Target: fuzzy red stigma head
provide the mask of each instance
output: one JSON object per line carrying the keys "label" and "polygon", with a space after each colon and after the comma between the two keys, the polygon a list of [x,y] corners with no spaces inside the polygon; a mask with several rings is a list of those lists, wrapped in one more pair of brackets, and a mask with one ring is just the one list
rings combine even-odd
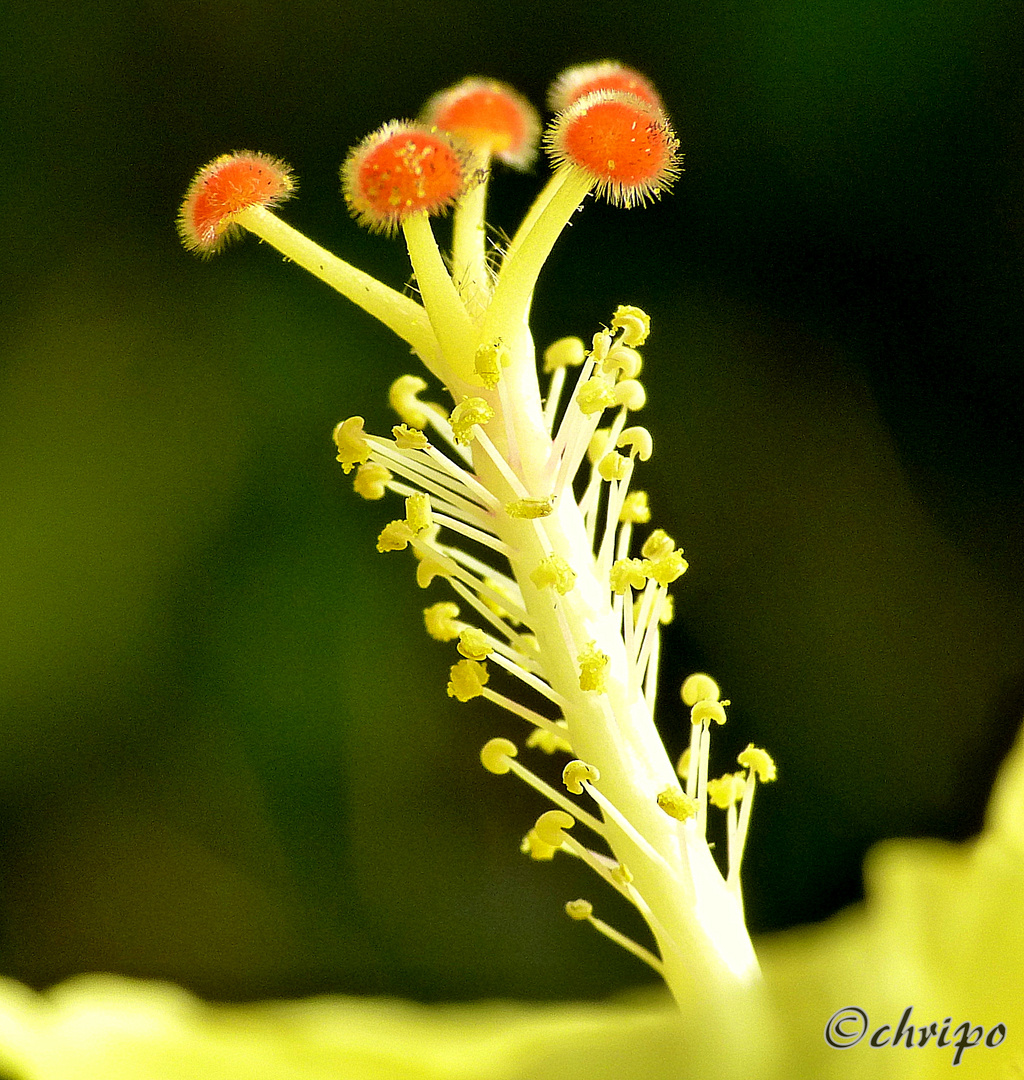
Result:
{"label": "fuzzy red stigma head", "polygon": [[467,182],[466,153],[445,134],[436,128],[404,121],[392,121],[370,135],[351,151],[341,171],[344,196],[350,209],[359,222],[373,231],[393,234],[410,215],[422,212],[432,215],[445,212],[464,190]]}
{"label": "fuzzy red stigma head", "polygon": [[202,255],[213,255],[232,237],[241,233],[242,228],[233,221],[234,214],[254,205],[273,207],[284,201],[295,191],[296,183],[288,166],[276,158],[260,153],[242,151],[220,156],[199,171],[190,185],[177,219],[178,232],[186,248]]}
{"label": "fuzzy red stigma head", "polygon": [[424,120],[463,139],[475,149],[495,156],[507,164],[520,169],[528,168],[535,159],[541,124],[537,112],[525,98],[509,86],[496,80],[477,78],[469,78],[433,96],[426,104],[423,114]]}
{"label": "fuzzy red stigma head", "polygon": [[614,91],[600,90],[580,98],[555,118],[545,137],[546,147],[556,166],[576,168],[594,179],[595,193],[616,205],[630,207],[643,204],[669,189],[681,170],[678,142],[664,114],[633,95]]}

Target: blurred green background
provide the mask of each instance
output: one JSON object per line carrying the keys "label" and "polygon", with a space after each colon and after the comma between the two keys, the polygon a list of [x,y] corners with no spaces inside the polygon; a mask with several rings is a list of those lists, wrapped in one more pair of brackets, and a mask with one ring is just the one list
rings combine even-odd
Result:
{"label": "blurred green background", "polygon": [[[662,90],[688,157],[675,195],[643,213],[589,204],[557,247],[535,302],[537,342],[593,333],[619,303],[639,303],[654,316],[645,377],[657,454],[643,473],[657,519],[685,548],[692,568],[676,589],[678,619],[666,635],[661,718],[667,743],[678,750],[686,727],[674,689],[689,670],[710,669],[735,704],[716,750],[720,770],[751,739],[774,751],[781,780],[759,797],[746,876],[750,923],[760,932],[824,917],[858,895],[861,856],[876,838],[898,835],[968,836],[979,827],[990,780],[1024,710],[1022,426],[1024,317],[1024,21],[1010,0],[595,4],[204,0],[53,4],[10,0],[3,8],[4,239],[0,433],[0,970],[40,986],[84,969],[172,978],[210,997],[242,999],[328,990],[434,998],[598,996],[648,978],[632,959],[563,917],[562,902],[586,894],[612,923],[633,926],[613,897],[566,860],[534,866],[516,850],[540,803],[477,765],[478,747],[493,734],[518,734],[513,721],[444,697],[450,650],[424,638],[419,610],[443,593],[416,590],[409,558],[376,556],[373,537],[397,508],[361,502],[334,461],[329,436],[335,421],[357,411],[381,431],[389,380],[413,368],[403,348],[364,316],[251,240],[204,265],[178,247],[172,221],[192,172],[220,152],[244,147],[283,156],[302,185],[284,216],[317,239],[397,286],[409,277],[401,245],[363,234],[344,214],[336,177],[345,149],[386,119],[414,114],[428,95],[470,73],[507,78],[541,106],[547,84],[567,64],[616,56],[648,73]],[[510,232],[547,171],[497,176],[492,219]]]}

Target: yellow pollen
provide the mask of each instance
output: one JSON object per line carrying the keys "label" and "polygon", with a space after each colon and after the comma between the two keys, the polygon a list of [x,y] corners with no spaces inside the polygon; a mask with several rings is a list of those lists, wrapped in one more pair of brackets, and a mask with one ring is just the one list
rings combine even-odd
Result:
{"label": "yellow pollen", "polygon": [[584,899],[577,899],[566,903],[565,908],[567,915],[575,921],[585,921],[591,918],[593,910],[592,904]]}
{"label": "yellow pollen", "polygon": [[440,601],[424,609],[424,620],[427,632],[431,638],[444,642],[452,641],[459,636],[461,629],[453,622],[459,616],[460,608],[452,601]]}
{"label": "yellow pollen", "polygon": [[635,379],[642,369],[642,356],[634,349],[620,344],[613,347],[607,355],[602,365],[602,370],[608,374],[617,371],[622,379]]}
{"label": "yellow pollen", "polygon": [[651,513],[648,502],[647,492],[640,490],[634,490],[629,493],[624,501],[619,517],[620,522],[635,524],[645,524],[650,521]]}
{"label": "yellow pollen", "polygon": [[516,757],[518,753],[517,747],[510,740],[503,738],[493,738],[486,743],[481,751],[480,758],[485,769],[496,775],[506,775],[510,770],[509,759]]}
{"label": "yellow pollen", "polygon": [[647,580],[643,562],[638,559],[627,558],[618,560],[612,565],[610,572],[610,582],[612,591],[619,595],[623,594],[628,587],[638,591],[644,588]]}
{"label": "yellow pollen", "polygon": [[524,498],[512,501],[505,505],[505,510],[509,517],[517,519],[537,519],[550,516],[554,508],[554,500],[552,495],[545,498]]}
{"label": "yellow pollen", "polygon": [[392,434],[398,448],[402,450],[421,449],[426,449],[430,444],[423,431],[403,425],[395,425],[392,429]]}
{"label": "yellow pollen", "polygon": [[378,537],[376,548],[379,553],[404,550],[415,535],[405,520],[395,520],[386,525]]}
{"label": "yellow pollen", "polygon": [[475,353],[474,362],[475,372],[484,386],[490,389],[495,388],[500,380],[502,369],[510,363],[511,355],[509,349],[499,341],[479,346]]}
{"label": "yellow pollen", "polygon": [[433,524],[429,498],[425,493],[419,492],[406,498],[405,502],[406,512],[406,524],[414,535],[420,535],[430,530]]}
{"label": "yellow pollen", "polygon": [[638,411],[646,405],[646,391],[640,382],[634,379],[625,379],[616,384],[611,393],[612,403],[619,406],[624,406],[631,411]]}
{"label": "yellow pollen", "polygon": [[557,369],[572,366],[580,366],[584,361],[586,353],[583,341],[577,337],[564,337],[548,346],[543,355],[543,370],[545,374],[551,374]]}
{"label": "yellow pollen", "polygon": [[645,560],[644,565],[647,576],[661,585],[667,586],[679,578],[688,568],[688,563],[683,557],[682,549],[677,549],[669,554],[655,560]]}
{"label": "yellow pollen", "polygon": [[549,755],[558,751],[572,753],[572,748],[567,738],[554,734],[547,729],[535,728],[527,738],[526,745],[530,748],[536,748]]}
{"label": "yellow pollen", "polygon": [[422,589],[427,588],[436,576],[440,576],[444,577],[448,575],[448,570],[440,563],[436,559],[424,558],[418,562],[416,570],[416,577],[417,585]]}
{"label": "yellow pollen", "polygon": [[629,475],[628,460],[622,455],[614,451],[604,455],[598,465],[598,473],[605,481],[622,481]]}
{"label": "yellow pollen", "polygon": [[651,458],[653,451],[653,441],[649,431],[645,428],[640,426],[634,426],[621,431],[616,444],[619,449],[630,446],[630,457],[639,457],[641,461],[647,461]]}
{"label": "yellow pollen", "polygon": [[691,750],[688,746],[680,756],[676,764],[675,770],[678,777],[685,780],[688,776],[691,757]]}
{"label": "yellow pollen", "polygon": [[612,335],[605,331],[601,331],[593,335],[592,342],[592,349],[589,355],[597,365],[601,365],[606,358],[612,343]]}
{"label": "yellow pollen", "polygon": [[660,559],[670,554],[675,548],[675,541],[662,529],[655,529],[648,537],[642,546],[641,553],[644,558],[651,560]]}
{"label": "yellow pollen", "polygon": [[685,821],[696,815],[698,808],[698,801],[688,796],[677,788],[668,788],[657,795],[657,803],[660,809],[669,816],[679,821]]}
{"label": "yellow pollen", "polygon": [[588,447],[587,456],[591,465],[596,464],[604,455],[608,449],[608,444],[611,433],[611,428],[596,428],[591,438]]}
{"label": "yellow pollen", "polygon": [[485,634],[477,628],[467,627],[461,631],[457,648],[460,655],[470,660],[481,661],[487,658],[493,651],[493,647],[489,642]]}
{"label": "yellow pollen", "polygon": [[689,676],[682,685],[680,692],[681,700],[688,706],[693,706],[699,701],[709,700],[717,702],[720,698],[720,690],[717,683],[709,676],[703,673],[696,673]]}
{"label": "yellow pollen", "polygon": [[568,593],[575,585],[576,575],[564,558],[555,554],[544,558],[530,574],[531,580],[538,589],[553,588],[561,595]]}
{"label": "yellow pollen", "polygon": [[520,850],[523,854],[527,854],[534,861],[551,861],[559,848],[546,843],[539,838],[535,829],[531,829],[524,837],[520,845]]}
{"label": "yellow pollen", "polygon": [[494,410],[484,399],[476,397],[465,399],[456,406],[451,415],[450,421],[455,442],[464,445],[468,445],[474,437],[473,427],[485,424],[494,418]]}
{"label": "yellow pollen", "polygon": [[746,783],[745,775],[740,773],[728,773],[719,778],[707,780],[707,796],[713,805],[721,809],[727,809],[742,798]]}
{"label": "yellow pollen", "polygon": [[[389,390],[389,404],[405,424],[413,428],[423,429],[427,426],[431,413],[417,398],[418,394],[427,388],[427,382],[421,377],[409,374],[400,377],[393,382]],[[430,405],[433,413],[444,414],[439,406]]]}
{"label": "yellow pollen", "polygon": [[366,462],[358,467],[353,483],[354,490],[363,498],[369,500],[379,500],[386,494],[386,486],[392,479],[392,473],[384,466],[377,462]]}
{"label": "yellow pollen", "polygon": [[613,394],[603,377],[595,376],[586,381],[577,391],[576,400],[579,409],[586,415],[591,415],[602,411],[611,405],[614,400]]}
{"label": "yellow pollen", "polygon": [[726,715],[723,702],[717,701],[704,700],[696,702],[691,709],[691,723],[695,725],[713,721],[720,725],[726,723]]}
{"label": "yellow pollen", "polygon": [[354,416],[339,423],[334,429],[332,437],[338,450],[337,459],[341,464],[345,473],[351,472],[354,467],[368,461],[372,449],[363,431],[364,421],[362,417]]}
{"label": "yellow pollen", "polygon": [[448,697],[454,697],[459,701],[464,703],[482,694],[483,686],[489,681],[489,674],[484,664],[468,659],[463,659],[450,668],[450,680],[447,687]]}
{"label": "yellow pollen", "polygon": [[631,347],[638,347],[643,345],[650,331],[650,317],[643,310],[638,307],[627,305],[619,305],[616,310],[611,321],[612,330],[622,330],[620,341],[625,345]]}
{"label": "yellow pollen", "polygon": [[534,832],[544,843],[556,848],[560,847],[566,837],[566,831],[572,828],[576,822],[572,815],[562,810],[554,809],[544,812],[537,820],[534,827]]}
{"label": "yellow pollen", "polygon": [[564,767],[562,775],[563,784],[571,794],[578,795],[583,793],[583,782],[596,783],[600,778],[600,772],[596,767],[578,759],[571,761]]}
{"label": "yellow pollen", "polygon": [[578,660],[581,668],[579,678],[580,689],[586,691],[605,692],[607,687],[609,656],[596,649],[596,642],[591,642],[585,650],[579,654]]}
{"label": "yellow pollen", "polygon": [[747,748],[739,754],[738,759],[739,764],[754,771],[761,782],[767,782],[774,781],[777,777],[777,771],[774,761],[766,751],[749,744]]}

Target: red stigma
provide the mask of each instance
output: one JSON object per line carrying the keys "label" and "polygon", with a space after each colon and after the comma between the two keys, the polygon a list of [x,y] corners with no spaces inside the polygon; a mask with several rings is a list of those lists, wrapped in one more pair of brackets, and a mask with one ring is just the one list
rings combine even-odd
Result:
{"label": "red stigma", "polygon": [[201,254],[213,254],[242,229],[232,221],[233,214],[254,205],[275,206],[294,193],[296,184],[289,167],[277,159],[265,154],[243,151],[220,156],[199,171],[190,185],[178,216],[178,232],[186,248]]}
{"label": "red stigma", "polygon": [[373,231],[393,233],[409,215],[421,212],[435,214],[444,212],[461,193],[465,186],[466,170],[464,156],[447,137],[433,129],[407,122],[393,121],[369,136],[351,151],[342,169],[343,192],[350,209],[359,221]]}
{"label": "red stigma", "polygon": [[527,100],[506,84],[495,80],[468,78],[454,86],[433,96],[424,109],[424,120],[463,139],[476,149],[493,154],[508,164],[518,168],[527,168],[534,160],[541,123],[536,112]]}
{"label": "red stigma", "polygon": [[678,143],[664,115],[633,95],[610,91],[597,91],[579,99],[556,118],[546,136],[547,148],[557,166],[576,167],[594,179],[596,193],[615,204],[629,207],[643,203],[667,190],[680,171]]}
{"label": "red stigma", "polygon": [[560,112],[581,98],[598,90],[605,90],[631,94],[659,113],[663,111],[663,103],[652,82],[640,73],[616,61],[609,60],[587,65],[580,65],[569,68],[558,77],[549,90],[549,106],[553,112]]}

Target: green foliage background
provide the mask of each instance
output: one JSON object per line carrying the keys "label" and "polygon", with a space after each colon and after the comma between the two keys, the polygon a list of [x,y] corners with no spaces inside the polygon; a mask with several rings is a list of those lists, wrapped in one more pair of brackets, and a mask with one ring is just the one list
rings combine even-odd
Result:
{"label": "green foliage background", "polygon": [[[558,246],[535,303],[537,342],[594,331],[620,302],[641,304],[655,319],[645,374],[657,455],[643,473],[658,519],[691,558],[666,643],[663,731],[674,748],[684,740],[674,686],[691,669],[711,669],[735,704],[719,745],[719,767],[750,739],[772,748],[782,778],[759,798],[747,876],[750,922],[761,932],[825,916],[856,896],[863,851],[884,835],[970,835],[1024,704],[1022,489],[1024,133],[1020,6],[1006,0],[600,4],[480,3],[229,0],[50,4],[13,0],[4,6],[4,313],[0,333],[0,968],[37,986],[86,969],[172,978],[208,996],[241,999],[329,990],[434,998],[595,996],[646,979],[633,960],[565,920],[561,902],[582,892],[614,923],[629,916],[567,861],[535,867],[516,852],[537,801],[478,768],[478,746],[513,723],[443,696],[448,651],[424,637],[409,560],[376,556],[372,539],[391,511],[356,499],[332,457],[329,430],[354,411],[382,430],[387,386],[411,361],[386,333],[252,241],[203,266],[177,246],[172,219],[193,171],[225,149],[256,148],[290,160],[302,185],[285,216],[316,238],[396,285],[409,276],[400,246],[362,234],[344,215],[336,169],[352,142],[468,73],[508,78],[540,105],[549,80],[567,64],[614,55],[647,71],[662,89],[688,157],[676,195],[642,214],[589,205]],[[541,180],[504,174],[494,183],[494,222],[510,231]]]}

